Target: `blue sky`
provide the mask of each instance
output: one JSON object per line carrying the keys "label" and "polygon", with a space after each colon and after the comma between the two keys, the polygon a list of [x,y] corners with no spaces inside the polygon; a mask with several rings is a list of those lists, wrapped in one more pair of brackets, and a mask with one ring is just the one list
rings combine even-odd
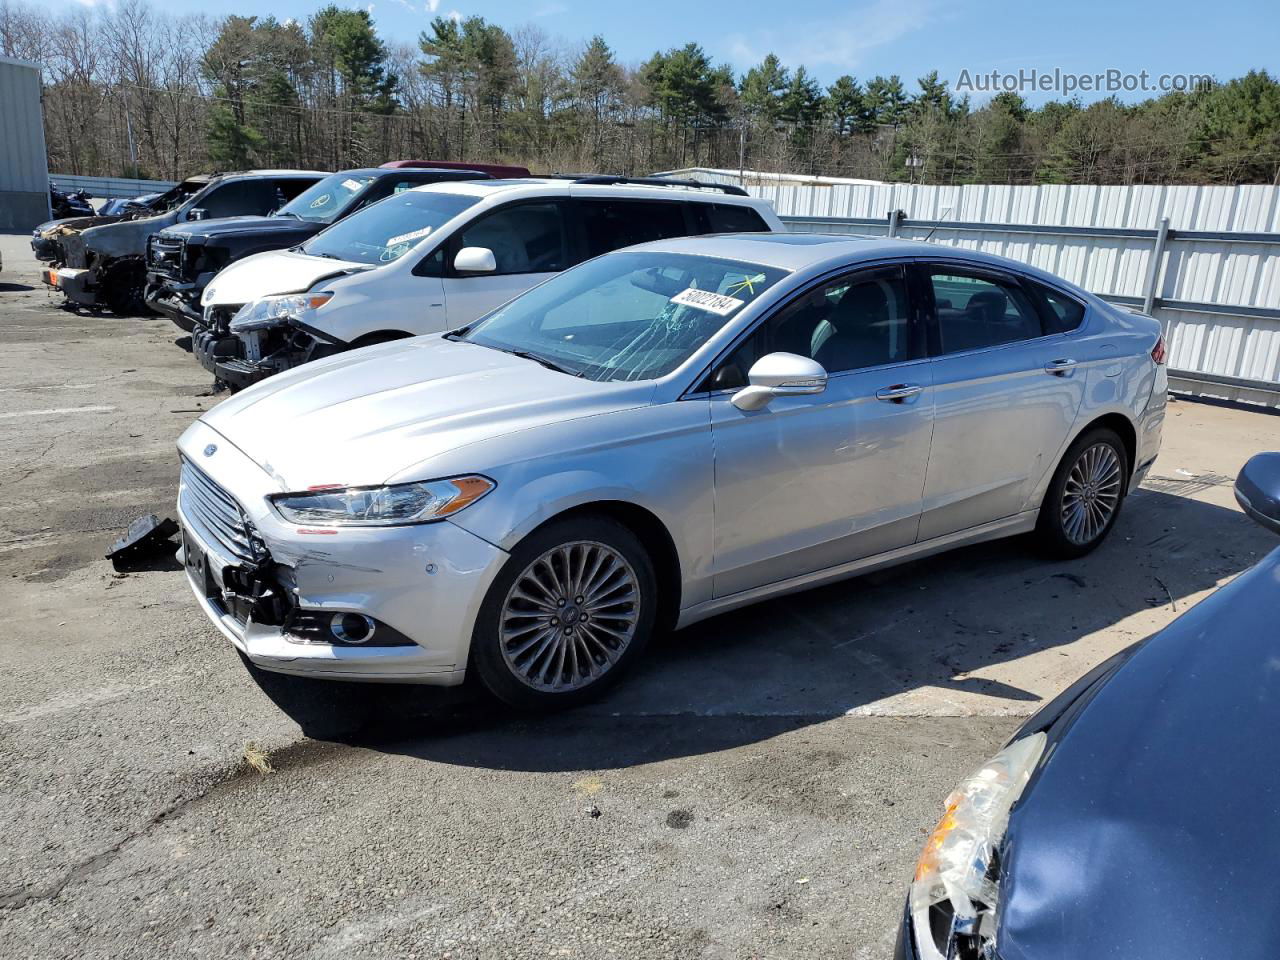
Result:
{"label": "blue sky", "polygon": [[[1020,67],[1088,73],[1112,69],[1152,73],[1209,73],[1225,79],[1257,66],[1280,73],[1280,5],[1273,0],[1227,0],[1214,4],[1177,0],[1156,4],[1095,0],[1055,3],[961,0],[799,0],[781,5],[775,0],[646,0],[644,4],[575,0],[372,0],[372,14],[383,36],[411,42],[436,14],[481,15],[508,28],[531,22],[570,47],[600,32],[625,63],[638,64],[654,51],[697,40],[717,62],[730,62],[741,72],[772,50],[791,66],[803,63],[825,83],[846,72],[863,79],[878,73],[899,73],[913,90],[915,79],[934,68],[954,85],[962,70],[1016,72]],[[255,10],[246,0],[167,0],[164,9],[219,14]],[[305,17],[323,4],[318,0],[277,0],[270,8],[278,17]],[[1034,103],[1049,98],[1042,94],[1028,96]]]}

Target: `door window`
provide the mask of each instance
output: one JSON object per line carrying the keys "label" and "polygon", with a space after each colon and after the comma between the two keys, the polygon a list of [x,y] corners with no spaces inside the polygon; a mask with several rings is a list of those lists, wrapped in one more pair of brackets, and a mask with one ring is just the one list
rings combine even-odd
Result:
{"label": "door window", "polygon": [[478,220],[463,230],[457,247],[480,247],[492,250],[497,265],[496,274],[503,275],[562,271],[567,264],[563,211],[561,202],[517,204],[502,208]]}
{"label": "door window", "polygon": [[645,242],[689,235],[682,202],[644,201],[620,199],[580,200],[580,208],[586,236],[588,257],[594,257],[623,247]]}
{"label": "door window", "polygon": [[1030,339],[1044,335],[1039,314],[1022,288],[1016,284],[945,268],[930,269],[929,277],[934,297],[940,354],[956,353]]}
{"label": "door window", "polygon": [[831,374],[911,360],[920,355],[914,335],[906,284],[900,269],[869,274],[846,275],[810,290],[771,316],[741,345],[715,375],[710,389],[728,389],[746,385],[749,368],[767,353],[785,352],[814,359]]}

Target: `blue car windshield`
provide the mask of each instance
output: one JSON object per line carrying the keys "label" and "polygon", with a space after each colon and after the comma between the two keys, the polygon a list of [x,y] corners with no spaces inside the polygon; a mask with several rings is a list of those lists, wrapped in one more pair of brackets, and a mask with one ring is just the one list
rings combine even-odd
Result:
{"label": "blue car windshield", "polygon": [[319,181],[279,209],[274,216],[289,216],[314,222],[332,223],[376,178],[369,175],[338,173]]}
{"label": "blue car windshield", "polygon": [[638,381],[658,378],[676,369],[747,305],[787,274],[783,270],[754,264],[707,257],[653,252],[619,252],[602,256],[556,276],[486,316],[457,338],[530,358],[576,376],[599,381]]}

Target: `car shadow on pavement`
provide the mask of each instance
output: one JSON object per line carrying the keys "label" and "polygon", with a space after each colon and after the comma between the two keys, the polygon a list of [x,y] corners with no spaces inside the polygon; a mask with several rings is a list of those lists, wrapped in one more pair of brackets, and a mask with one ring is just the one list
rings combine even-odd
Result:
{"label": "car shadow on pavement", "polygon": [[610,769],[740,746],[838,716],[1000,715],[1023,716],[1104,658],[1147,635],[1191,605],[1186,599],[1245,569],[1278,543],[1236,511],[1190,498],[1190,494],[1231,481],[1215,477],[1154,479],[1132,496],[1108,542],[1084,559],[1064,562],[1042,559],[1026,539],[1003,540],[967,548],[735,611],[657,639],[633,672],[596,702],[562,713],[538,717],[516,714],[471,688],[444,690],[428,687],[323,683],[250,670],[263,690],[312,737],[440,762],[485,768],[538,771]]}

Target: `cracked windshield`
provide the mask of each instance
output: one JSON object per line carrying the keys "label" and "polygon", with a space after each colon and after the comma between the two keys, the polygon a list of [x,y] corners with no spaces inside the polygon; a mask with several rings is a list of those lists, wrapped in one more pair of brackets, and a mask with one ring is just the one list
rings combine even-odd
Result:
{"label": "cracked windshield", "polygon": [[738,312],[784,276],[786,271],[754,264],[705,257],[654,253],[630,253],[605,256],[549,281],[486,318],[462,335],[461,339],[528,357],[572,375],[599,381],[636,381],[660,378],[678,367]]}

